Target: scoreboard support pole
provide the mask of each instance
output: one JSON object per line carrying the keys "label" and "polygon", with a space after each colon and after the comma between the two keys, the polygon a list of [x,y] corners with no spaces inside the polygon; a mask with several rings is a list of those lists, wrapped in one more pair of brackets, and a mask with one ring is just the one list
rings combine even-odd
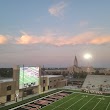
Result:
{"label": "scoreboard support pole", "polygon": [[23,66],[23,88],[22,99],[23,101],[24,93],[24,64]]}

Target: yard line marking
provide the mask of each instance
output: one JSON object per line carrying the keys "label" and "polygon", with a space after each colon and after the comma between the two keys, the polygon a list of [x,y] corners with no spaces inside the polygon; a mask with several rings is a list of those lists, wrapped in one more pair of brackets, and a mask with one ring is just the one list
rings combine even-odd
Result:
{"label": "yard line marking", "polygon": [[54,108],[50,110],[53,110],[62,105],[71,100],[80,95],[79,93],[78,95],[72,98],[71,98],[63,103],[62,103]]}
{"label": "yard line marking", "polygon": [[107,110],[110,104],[110,101],[106,108],[106,110]]}
{"label": "yard line marking", "polygon": [[105,98],[97,98],[100,99],[105,100]]}
{"label": "yard line marking", "polygon": [[93,97],[87,102],[79,109],[80,110],[86,105],[88,104],[86,103],[88,103],[96,96]]}
{"label": "yard line marking", "polygon": [[104,96],[103,96],[94,107],[92,110],[94,110],[96,107],[102,100]]}
{"label": "yard line marking", "polygon": [[[67,97],[67,96],[61,99],[57,100],[50,104],[47,105],[50,106],[57,107],[51,104],[55,104],[54,103],[61,100]],[[46,107],[48,106],[45,106],[41,108],[41,110]],[[73,93],[68,96],[70,96],[76,93]]]}
{"label": "yard line marking", "polygon": [[80,99],[67,108],[64,110],[68,110],[69,108],[73,106],[80,101],[86,97],[84,97]]}

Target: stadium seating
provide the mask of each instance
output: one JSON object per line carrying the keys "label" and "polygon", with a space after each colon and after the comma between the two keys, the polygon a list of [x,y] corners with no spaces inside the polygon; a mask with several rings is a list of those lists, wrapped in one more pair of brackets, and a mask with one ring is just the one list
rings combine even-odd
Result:
{"label": "stadium seating", "polygon": [[[87,75],[87,76],[82,86],[82,89],[86,92],[95,93],[99,93],[98,91],[99,91],[106,92],[110,92],[110,75]],[[100,92],[100,93],[101,94],[103,93]]]}

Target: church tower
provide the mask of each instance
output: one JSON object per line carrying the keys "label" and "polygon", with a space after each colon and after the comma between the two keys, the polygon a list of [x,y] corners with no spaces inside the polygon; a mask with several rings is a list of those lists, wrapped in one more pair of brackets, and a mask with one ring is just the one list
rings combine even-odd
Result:
{"label": "church tower", "polygon": [[74,66],[78,67],[78,61],[76,55],[74,61]]}

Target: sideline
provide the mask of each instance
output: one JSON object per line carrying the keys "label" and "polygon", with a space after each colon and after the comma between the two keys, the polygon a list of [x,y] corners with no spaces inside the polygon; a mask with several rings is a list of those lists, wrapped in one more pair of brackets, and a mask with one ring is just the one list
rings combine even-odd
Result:
{"label": "sideline", "polygon": [[76,92],[76,91],[73,93],[80,93],[89,95],[100,96],[106,97],[110,97],[110,96],[108,96],[101,94],[103,95],[99,94],[93,94],[81,92]]}

